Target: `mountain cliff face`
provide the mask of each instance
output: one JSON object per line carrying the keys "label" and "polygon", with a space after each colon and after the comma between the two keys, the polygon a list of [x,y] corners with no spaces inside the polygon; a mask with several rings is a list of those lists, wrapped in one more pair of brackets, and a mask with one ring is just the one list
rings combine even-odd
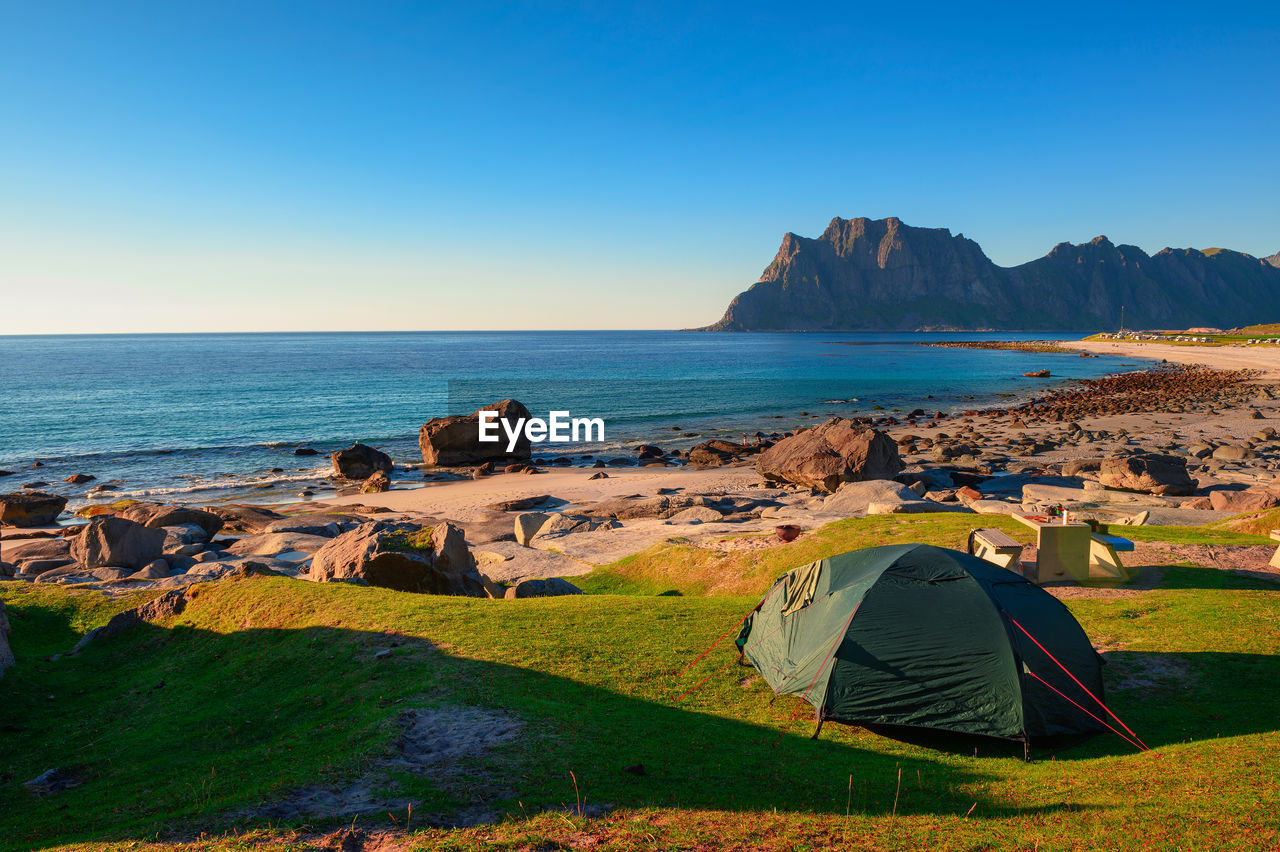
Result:
{"label": "mountain cliff face", "polygon": [[1272,255],[1265,258],[1264,259],[1265,262],[1275,267],[1280,267],[1280,252],[1276,252],[1278,253]]}
{"label": "mountain cliff face", "polygon": [[1039,330],[1091,330],[1117,327],[1123,304],[1125,326],[1138,328],[1229,327],[1280,319],[1280,267],[1247,254],[1226,250],[1165,249],[1151,257],[1135,246],[1114,244],[1103,236],[1081,245],[1061,243],[1046,256],[1010,269],[995,265],[975,242],[948,230],[910,227],[896,218],[847,220],[836,217],[817,240],[787,233],[775,258],[755,285],[735,298],[721,320],[706,330],[913,330],[921,328]]}

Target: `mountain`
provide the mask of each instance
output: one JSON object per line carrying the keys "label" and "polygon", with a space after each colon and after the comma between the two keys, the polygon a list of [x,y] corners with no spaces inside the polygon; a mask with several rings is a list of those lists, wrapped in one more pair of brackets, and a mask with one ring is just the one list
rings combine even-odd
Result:
{"label": "mountain", "polygon": [[1277,253],[1262,259],[1267,263],[1275,267],[1280,267],[1280,252]]}
{"label": "mountain", "polygon": [[1260,260],[1252,255],[1224,249],[1165,249],[1151,256],[1134,245],[1116,245],[1102,235],[1085,244],[1059,243],[1044,257],[1010,268],[996,266],[975,242],[944,228],[914,228],[893,217],[879,220],[836,218],[816,240],[787,233],[775,258],[756,283],[732,301],[721,320],[703,330],[913,330],[925,328],[1077,331],[1118,328],[1123,305],[1125,326],[1137,328],[1233,327],[1280,318],[1280,259]]}

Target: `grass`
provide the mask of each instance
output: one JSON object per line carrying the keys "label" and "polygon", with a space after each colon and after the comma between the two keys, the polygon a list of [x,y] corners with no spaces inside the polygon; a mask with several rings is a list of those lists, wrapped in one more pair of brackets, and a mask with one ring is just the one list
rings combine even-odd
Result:
{"label": "grass", "polygon": [[[423,596],[376,589],[257,576],[205,585],[178,618],[93,643],[78,657],[46,658],[69,650],[81,633],[134,603],[51,586],[0,584],[9,608],[18,665],[0,683],[5,727],[0,739],[0,849],[170,849],[182,838],[194,849],[310,849],[294,827],[244,815],[298,787],[355,779],[391,752],[405,708],[484,708],[524,721],[522,738],[424,776],[398,773],[399,794],[418,801],[404,848],[476,849],[865,848],[1268,848],[1280,844],[1275,813],[1280,801],[1280,694],[1273,687],[1280,674],[1280,586],[1192,566],[1167,568],[1158,590],[1066,601],[1096,645],[1108,650],[1108,703],[1156,750],[1139,755],[1115,737],[1099,738],[1030,763],[1002,753],[953,755],[830,724],[815,743],[808,706],[773,694],[723,643],[682,677],[678,673],[752,606],[758,589],[784,570],[841,549],[899,540],[961,545],[971,516],[885,516],[836,524],[765,552],[703,551],[684,542],[662,545],[587,578],[587,586],[631,592],[509,602]],[[79,772],[84,784],[46,798],[31,797],[20,783],[56,766]],[[1233,531],[1190,528],[1166,533],[1184,542],[1248,540]],[[496,824],[459,829],[425,827],[476,811],[498,814]],[[991,516],[982,520],[1026,541],[1032,532],[1010,519]],[[577,799],[614,808],[602,818],[577,817]],[[403,826],[407,813],[358,820],[358,827]],[[315,822],[319,830],[351,819]]]}

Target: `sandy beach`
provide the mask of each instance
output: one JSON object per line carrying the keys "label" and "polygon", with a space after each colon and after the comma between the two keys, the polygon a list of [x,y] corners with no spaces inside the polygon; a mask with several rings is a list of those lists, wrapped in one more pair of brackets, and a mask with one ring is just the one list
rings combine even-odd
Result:
{"label": "sandy beach", "polygon": [[1280,381],[1280,347],[1231,345],[1219,346],[1175,345],[1154,342],[1097,340],[1093,341],[1061,341],[1060,346],[1097,354],[1167,361],[1180,364],[1199,364],[1218,369],[1241,370],[1245,369],[1261,371],[1260,378],[1270,381]]}

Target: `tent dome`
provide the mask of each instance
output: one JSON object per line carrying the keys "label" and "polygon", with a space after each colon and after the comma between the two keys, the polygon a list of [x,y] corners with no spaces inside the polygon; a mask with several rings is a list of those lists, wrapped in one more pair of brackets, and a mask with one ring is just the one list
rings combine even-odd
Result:
{"label": "tent dome", "polygon": [[1080,625],[1059,600],[1017,574],[960,551],[919,544],[866,548],[821,560],[784,574],[744,622],[736,644],[776,693],[799,695],[813,706],[819,719],[877,728],[881,726],[1029,741],[1100,732],[1102,692],[1101,661]]}

